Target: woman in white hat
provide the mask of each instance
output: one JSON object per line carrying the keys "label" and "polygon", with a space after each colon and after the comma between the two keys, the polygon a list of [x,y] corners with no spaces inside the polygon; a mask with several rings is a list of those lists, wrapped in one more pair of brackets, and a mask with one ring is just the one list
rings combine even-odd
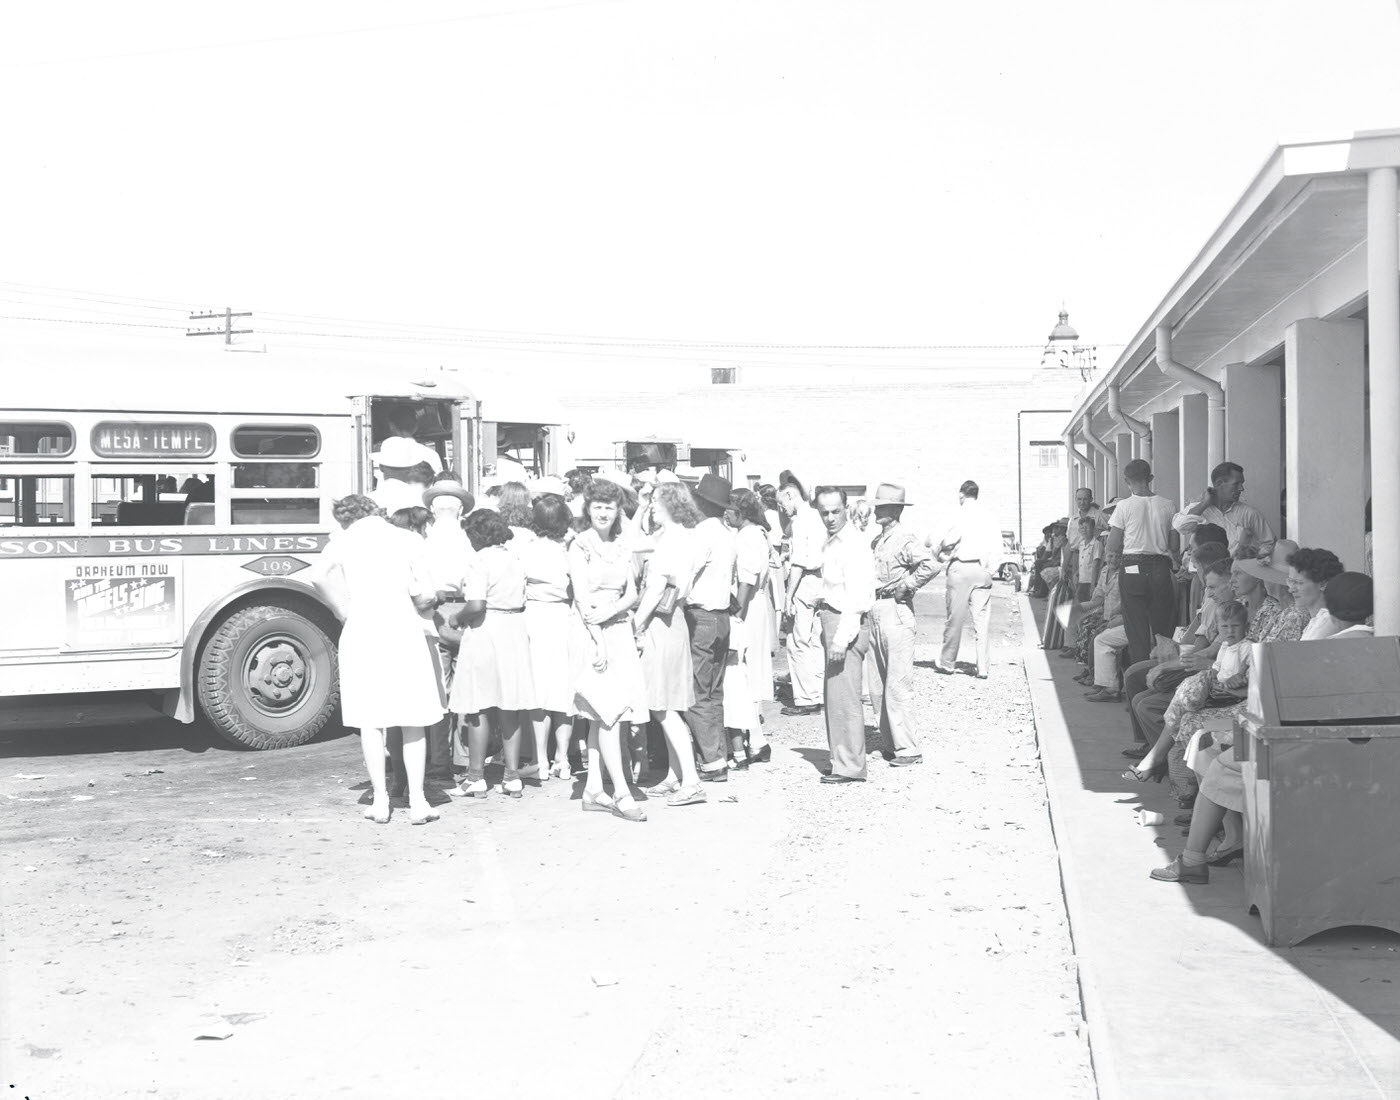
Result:
{"label": "woman in white hat", "polygon": [[423,786],[425,766],[425,729],[443,718],[443,701],[419,613],[432,607],[437,596],[421,564],[421,539],[391,526],[371,498],[354,494],[333,502],[333,516],[344,530],[328,543],[317,568],[325,574],[335,569],[343,579],[348,612],[338,646],[342,719],[345,725],[359,729],[365,762],[373,791],[373,801],[363,816],[378,824],[388,823],[391,811],[385,769],[386,730],[401,726],[411,823],[423,824],[439,816],[426,802]]}

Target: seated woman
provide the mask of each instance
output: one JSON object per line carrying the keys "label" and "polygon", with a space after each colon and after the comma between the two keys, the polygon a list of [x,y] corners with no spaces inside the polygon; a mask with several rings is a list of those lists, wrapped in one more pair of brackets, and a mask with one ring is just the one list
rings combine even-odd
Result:
{"label": "seated woman", "polygon": [[[1152,879],[1191,884],[1204,884],[1209,882],[1209,866],[1227,864],[1242,854],[1244,841],[1243,827],[1244,791],[1242,769],[1231,748],[1227,747],[1204,768],[1200,793],[1194,805],[1186,847],[1169,865],[1150,871]],[[1330,579],[1326,587],[1326,605],[1331,617],[1342,625],[1334,638],[1367,636],[1370,632],[1364,622],[1373,612],[1373,589],[1371,579],[1363,574],[1342,572]],[[1223,836],[1213,847],[1210,842],[1223,827]]]}

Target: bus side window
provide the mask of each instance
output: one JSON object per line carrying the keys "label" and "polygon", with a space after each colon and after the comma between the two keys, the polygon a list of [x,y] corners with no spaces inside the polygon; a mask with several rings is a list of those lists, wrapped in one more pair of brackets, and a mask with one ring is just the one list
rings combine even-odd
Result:
{"label": "bus side window", "polygon": [[[293,490],[316,490],[319,483],[319,463],[281,461],[236,463],[232,467],[231,523],[238,525],[316,524],[320,522],[320,496],[316,493],[298,495]],[[243,491],[262,489],[263,493]]]}
{"label": "bus side window", "polygon": [[155,527],[184,526],[187,522],[187,507],[192,502],[212,502],[215,489],[215,480],[212,474],[202,476],[194,471],[161,469],[145,473],[97,474],[92,475],[92,521],[94,525],[112,525],[126,527]]}
{"label": "bus side window", "polygon": [[49,527],[74,525],[73,490],[73,475],[44,476],[14,475],[0,480],[0,528],[15,527]]}

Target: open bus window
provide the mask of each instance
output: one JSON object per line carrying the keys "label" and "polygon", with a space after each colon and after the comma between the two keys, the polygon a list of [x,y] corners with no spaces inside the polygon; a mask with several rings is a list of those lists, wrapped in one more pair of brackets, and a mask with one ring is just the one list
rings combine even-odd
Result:
{"label": "open bus window", "polygon": [[261,488],[265,489],[304,488],[317,488],[319,464],[294,462],[237,463],[232,466],[232,484],[234,489]]}
{"label": "open bus window", "polygon": [[49,476],[10,475],[0,480],[0,528],[13,527],[49,527],[74,526],[73,479],[71,475]]}
{"label": "open bus window", "polygon": [[209,522],[202,519],[190,519],[191,514],[209,512],[215,495],[215,480],[212,474],[202,474],[196,471],[162,468],[146,473],[92,475],[92,522],[96,525],[112,525],[126,527],[151,527],[182,526],[192,522]]}

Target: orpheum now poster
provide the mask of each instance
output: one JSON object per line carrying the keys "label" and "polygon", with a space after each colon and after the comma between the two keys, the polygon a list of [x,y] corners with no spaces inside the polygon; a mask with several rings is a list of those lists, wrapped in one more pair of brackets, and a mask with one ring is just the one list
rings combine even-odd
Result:
{"label": "orpheum now poster", "polygon": [[137,562],[118,565],[82,567],[83,577],[64,579],[67,625],[67,649],[118,649],[177,645],[182,642],[177,583],[168,563]]}

